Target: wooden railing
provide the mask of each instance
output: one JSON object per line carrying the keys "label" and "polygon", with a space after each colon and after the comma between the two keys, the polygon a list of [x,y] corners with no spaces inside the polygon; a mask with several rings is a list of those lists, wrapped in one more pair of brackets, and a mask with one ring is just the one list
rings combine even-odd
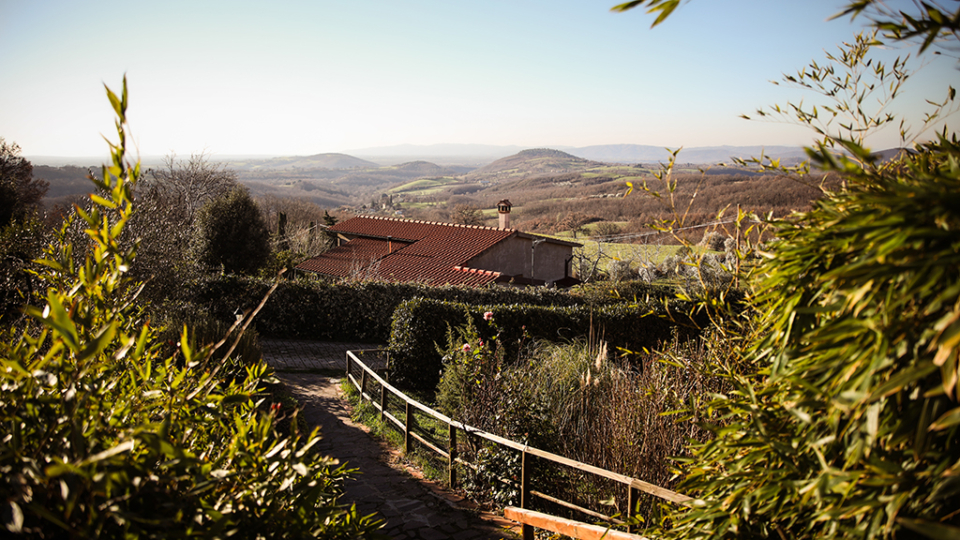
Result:
{"label": "wooden railing", "polygon": [[[676,492],[633,478],[583,463],[498,436],[454,420],[411,398],[391,385],[373,369],[368,366],[354,353],[359,351],[347,351],[346,356],[346,376],[359,391],[361,398],[370,401],[379,412],[381,418],[395,425],[403,434],[405,453],[409,453],[414,440],[447,460],[448,483],[453,486],[457,485],[456,468],[457,463],[476,469],[476,464],[465,461],[458,456],[457,433],[461,431],[469,436],[485,440],[521,453],[520,494],[520,511],[513,513],[517,516],[530,516],[532,498],[535,497],[610,523],[623,524],[621,520],[535,490],[530,480],[537,459],[561,465],[624,485],[627,491],[627,518],[631,517],[641,493],[646,493],[675,504],[686,504],[691,498]],[[447,426],[448,443],[446,449],[417,431],[414,415],[415,410]],[[403,400],[403,420],[387,410],[389,395]],[[534,523],[522,522],[524,540],[532,540]],[[379,392],[369,391],[372,384],[379,387]],[[623,539],[629,536],[616,536]]]}

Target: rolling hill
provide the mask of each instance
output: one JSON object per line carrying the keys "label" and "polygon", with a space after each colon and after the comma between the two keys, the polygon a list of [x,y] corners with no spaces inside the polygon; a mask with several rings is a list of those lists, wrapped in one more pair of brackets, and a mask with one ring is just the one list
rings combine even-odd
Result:
{"label": "rolling hill", "polygon": [[591,167],[601,166],[601,163],[577,157],[559,150],[541,148],[524,150],[514,155],[499,159],[485,166],[468,173],[465,178],[469,180],[480,181],[492,181],[496,182],[527,177],[558,174],[585,170]]}

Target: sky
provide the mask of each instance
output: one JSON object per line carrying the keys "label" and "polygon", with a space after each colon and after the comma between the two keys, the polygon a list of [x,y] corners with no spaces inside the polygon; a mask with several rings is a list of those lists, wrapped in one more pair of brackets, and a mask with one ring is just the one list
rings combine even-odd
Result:
{"label": "sky", "polygon": [[[541,147],[640,144],[674,148],[729,145],[803,145],[813,141],[809,129],[783,123],[742,120],[759,107],[799,100],[805,94],[769,82],[824,57],[824,50],[852,37],[859,27],[847,19],[827,21],[843,4],[843,0],[696,0],[683,4],[665,23],[651,29],[652,17],[639,8],[623,14],[609,11],[618,0],[308,0],[300,1],[188,0],[145,1],[135,0],[0,0],[0,137],[20,145],[24,156],[106,156],[104,135],[113,139],[113,116],[102,85],[118,90],[126,73],[130,98],[128,117],[140,155],[305,155],[402,144],[426,145],[452,143]],[[901,110],[910,119],[920,118],[916,103],[945,96],[947,85],[960,85],[955,59],[933,57],[907,85]],[[876,149],[897,145],[893,129],[867,142]]]}

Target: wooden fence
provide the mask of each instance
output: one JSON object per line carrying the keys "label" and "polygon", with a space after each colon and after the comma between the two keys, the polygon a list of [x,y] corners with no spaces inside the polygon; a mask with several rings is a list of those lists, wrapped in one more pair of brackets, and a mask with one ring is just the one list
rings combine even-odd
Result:
{"label": "wooden fence", "polygon": [[[532,473],[537,461],[542,460],[622,484],[627,490],[628,518],[632,513],[642,492],[676,504],[684,504],[693,499],[682,494],[633,478],[573,460],[492,434],[454,420],[411,398],[392,386],[373,369],[366,365],[355,353],[375,352],[370,350],[346,352],[346,375],[359,391],[361,399],[369,400],[379,412],[381,418],[395,425],[403,434],[404,452],[409,453],[414,440],[447,460],[448,484],[454,487],[457,483],[456,463],[475,469],[476,465],[458,457],[458,432],[487,441],[505,448],[519,452],[521,465],[519,488],[521,509],[512,510],[513,520],[523,523],[523,540],[533,540],[533,526],[555,530],[545,525],[552,519],[556,522],[569,521],[562,518],[532,512],[532,499],[535,497],[609,523],[623,524],[620,520],[537,490],[531,484]],[[447,426],[447,449],[428,438],[423,430],[418,430],[414,415],[416,411]],[[402,419],[388,411],[388,401],[392,396],[402,400],[404,413]],[[617,538],[642,538],[620,532]],[[380,390],[370,390],[374,385]],[[587,535],[579,538],[594,538]]]}

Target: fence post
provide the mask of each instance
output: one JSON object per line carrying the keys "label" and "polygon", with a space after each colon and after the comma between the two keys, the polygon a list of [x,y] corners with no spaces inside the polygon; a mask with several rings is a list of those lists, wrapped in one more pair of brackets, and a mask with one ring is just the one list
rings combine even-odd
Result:
{"label": "fence post", "polygon": [[386,353],[386,366],[384,372],[384,380],[389,383],[390,381],[390,373],[391,369],[390,360],[390,354],[389,349]]}
{"label": "fence post", "polygon": [[453,489],[456,485],[456,472],[455,465],[457,454],[457,436],[456,427],[452,424],[448,424],[449,452],[449,459],[448,482],[449,486]]}
{"label": "fence post", "polygon": [[[530,509],[530,478],[533,465],[531,456],[524,450],[521,457],[521,496],[520,507],[523,509]],[[522,524],[522,540],[534,540],[534,531],[532,526],[527,524]]]}
{"label": "fence post", "polygon": [[[638,498],[640,494],[639,490],[638,490],[628,483],[627,487],[628,491],[628,506],[626,516],[629,519],[633,518],[636,514],[636,507],[638,503]],[[632,525],[627,525],[627,533],[632,533],[636,532],[636,526]]]}
{"label": "fence post", "polygon": [[351,364],[351,360],[350,356],[349,351],[346,354],[346,377],[349,379]]}
{"label": "fence post", "polygon": [[366,388],[367,372],[365,368],[361,373],[360,390],[360,396],[362,402]]}
{"label": "fence post", "polygon": [[383,421],[385,413],[386,401],[386,395],[387,397],[386,388],[384,385],[380,385],[380,420]]}
{"label": "fence post", "polygon": [[407,454],[410,452],[410,436],[412,416],[412,408],[409,401],[405,401],[405,415],[404,438],[404,453]]}

